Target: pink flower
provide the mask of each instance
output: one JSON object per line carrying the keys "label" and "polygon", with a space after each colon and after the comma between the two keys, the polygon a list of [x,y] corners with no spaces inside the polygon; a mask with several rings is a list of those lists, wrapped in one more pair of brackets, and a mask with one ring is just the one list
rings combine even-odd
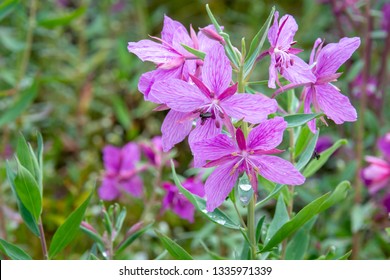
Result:
{"label": "pink flower", "polygon": [[[194,220],[195,207],[192,204],[184,195],[180,193],[177,187],[171,183],[165,182],[162,187],[167,190],[167,192],[163,200],[162,207],[162,211],[165,211],[170,208],[174,212],[180,217],[187,220],[192,223]],[[182,183],[183,187],[192,193],[200,197],[204,197],[204,188],[203,184],[199,179],[195,178],[188,178]]]}
{"label": "pink flower", "polygon": [[384,160],[376,157],[370,156],[366,156],[365,159],[369,164],[369,166],[365,168],[361,171],[361,177],[364,183],[368,188],[370,194],[374,194],[388,185],[390,180],[390,164]]}
{"label": "pink flower", "polygon": [[[348,38],[344,37],[337,43],[331,43],[322,48],[322,43],[321,39],[317,39],[314,45],[310,58],[310,62],[313,72],[316,77],[316,81],[305,86],[302,97],[304,101],[304,113],[311,113],[311,109],[310,105],[313,104],[315,112],[324,112],[327,117],[333,120],[336,124],[340,124],[346,121],[352,122],[357,120],[357,113],[347,97],[341,94],[339,89],[332,84],[341,74],[336,72],[344,62],[350,58],[355,50],[360,46],[360,37]],[[308,123],[310,129],[314,134],[316,130],[316,125],[315,120]]]}
{"label": "pink flower", "polygon": [[291,47],[296,43],[293,39],[298,27],[294,18],[290,15],[283,16],[278,23],[279,12],[275,12],[273,25],[270,28],[268,34],[268,39],[271,46],[268,52],[271,57],[271,63],[269,69],[269,76],[268,87],[275,88],[275,80],[278,80],[278,70],[282,76],[292,83],[297,84],[306,83],[315,81],[315,77],[311,71],[309,65],[297,56],[294,55],[302,51]]}
{"label": "pink flower", "polygon": [[122,191],[126,192],[136,197],[142,196],[143,190],[143,184],[141,179],[137,174],[136,165],[140,159],[140,152],[138,146],[133,143],[129,143],[122,148],[120,148],[108,145],[103,150],[103,157],[105,172],[102,184],[98,190],[98,193],[101,199],[106,200],[113,200],[119,197]]}
{"label": "pink flower", "polygon": [[162,144],[162,140],[161,136],[156,136],[152,138],[150,142],[142,143],[141,142],[140,146],[144,154],[149,161],[153,166],[157,166],[157,167],[162,165],[163,155]]}
{"label": "pink flower", "polygon": [[214,138],[195,143],[193,149],[194,155],[205,161],[210,160],[204,167],[212,167],[217,166],[205,183],[205,190],[207,202],[207,211],[213,211],[217,206],[221,205],[232,189],[238,178],[241,173],[246,172],[251,182],[252,186],[256,192],[258,184],[257,179],[257,173],[269,180],[282,184],[299,185],[304,183],[305,179],[295,168],[290,162],[275,156],[270,155],[282,152],[276,148],[282,141],[283,133],[287,126],[287,124],[282,117],[275,117],[274,119],[266,120],[250,131],[246,140],[241,129],[236,129],[236,141],[223,133]]}
{"label": "pink flower", "polygon": [[195,75],[198,63],[196,57],[185,50],[182,44],[204,51],[218,43],[208,38],[199,31],[198,38],[191,28],[191,38],[184,26],[179,22],[173,20],[165,15],[163,29],[161,35],[161,39],[155,37],[151,37],[161,42],[159,43],[149,40],[142,40],[138,42],[128,42],[128,51],[134,53],[143,61],[149,61],[157,64],[157,69],[143,74],[140,78],[138,86],[140,92],[144,94],[144,99],[158,104],[158,101],[149,96],[150,89],[156,81],[174,78],[188,80],[190,74]]}
{"label": "pink flower", "polygon": [[[236,94],[237,84],[231,86],[232,70],[229,59],[225,55],[224,48],[218,44],[205,56],[202,73],[202,80],[192,76],[191,77],[193,84],[177,79],[164,80],[156,83],[151,90],[150,95],[153,99],[157,100],[171,109],[164,121],[162,127],[162,139],[164,152],[170,150],[175,144],[181,142],[189,133],[189,142],[191,146],[198,141],[216,136],[221,132],[222,124],[231,125],[229,117],[240,119],[252,123],[258,123],[266,119],[269,114],[275,112],[277,108],[276,101],[258,94]],[[195,119],[197,121],[195,129],[192,131],[192,124]],[[200,165],[195,156],[195,165]]]}
{"label": "pink flower", "polygon": [[378,142],[377,144],[379,149],[388,161],[390,161],[390,131],[383,136],[384,137],[379,138]]}

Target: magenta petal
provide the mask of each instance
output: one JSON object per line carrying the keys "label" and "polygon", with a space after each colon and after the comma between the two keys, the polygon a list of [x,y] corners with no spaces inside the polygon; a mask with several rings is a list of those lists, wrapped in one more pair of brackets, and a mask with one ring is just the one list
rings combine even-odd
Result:
{"label": "magenta petal", "polygon": [[374,194],[388,185],[390,178],[390,167],[385,161],[386,165],[373,163],[371,164],[367,167],[362,170],[361,175],[362,178],[364,182],[367,186],[370,193]]}
{"label": "magenta petal", "polygon": [[130,194],[135,197],[141,197],[143,193],[143,183],[140,177],[136,175],[127,180],[124,180],[120,181],[120,185],[124,191],[128,192]]}
{"label": "magenta petal", "polygon": [[173,205],[173,210],[179,217],[188,221],[192,223],[194,222],[195,207],[183,196],[183,198],[178,199],[177,203]]}
{"label": "magenta petal", "polygon": [[[306,87],[304,90],[304,113],[307,114],[311,114],[312,112],[311,107],[312,99],[312,95],[313,93],[311,88]],[[307,124],[311,132],[315,134],[316,132],[316,121],[315,119],[310,121]]]}
{"label": "magenta petal", "polygon": [[280,19],[279,23],[279,27],[277,41],[276,45],[280,47],[286,48],[288,49],[293,41],[294,36],[298,29],[298,26],[293,16],[289,15],[285,15]]}
{"label": "magenta petal", "polygon": [[341,65],[352,56],[353,52],[360,46],[360,38],[356,37],[350,38],[345,37],[340,40],[339,43],[332,43],[327,45],[322,49],[318,55],[317,61],[316,72],[317,77],[326,76],[336,73],[336,72]]}
{"label": "magenta petal", "polygon": [[237,180],[239,174],[237,168],[233,173],[233,167],[237,161],[233,161],[233,162],[217,167],[213,172],[208,178],[205,184],[206,210],[212,212],[216,208],[222,204],[233,188]]}
{"label": "magenta petal", "polygon": [[287,126],[287,124],[282,117],[277,117],[263,122],[253,129],[250,132],[248,136],[248,148],[255,150],[263,150],[265,151],[273,149],[281,143],[283,138],[283,133]]}
{"label": "magenta petal", "polygon": [[278,74],[275,66],[276,64],[276,58],[274,53],[273,52],[270,56],[269,76],[268,85],[269,88],[276,88],[275,82]]}
{"label": "magenta petal", "polygon": [[281,184],[296,185],[302,185],[305,181],[305,177],[288,161],[278,157],[272,156],[263,155],[261,156],[256,156],[250,157],[259,169],[259,173],[265,178],[271,181]]}
{"label": "magenta petal", "polygon": [[315,42],[312,50],[311,53],[309,62],[311,66],[316,60],[316,50],[318,46],[322,43],[322,40],[319,38],[317,38]]}
{"label": "magenta petal", "polygon": [[274,19],[273,23],[269,29],[268,34],[268,39],[270,43],[271,46],[274,47],[276,46],[276,43],[279,26],[278,21],[279,14],[278,11],[275,11],[274,15]]}
{"label": "magenta petal", "polygon": [[153,85],[158,81],[163,80],[161,81],[166,80],[174,78],[181,78],[181,75],[183,67],[177,67],[179,68],[169,69],[170,70],[162,69],[158,69],[148,72],[147,72],[142,75],[141,76],[139,80],[138,87],[139,91],[144,94],[145,101],[146,100],[155,103],[159,104],[161,102],[156,98],[150,95],[150,91]]}
{"label": "magenta petal", "polygon": [[163,41],[167,43],[172,45],[173,40],[176,33],[185,34],[186,34],[186,32],[188,37],[188,33],[185,27],[179,22],[171,19],[171,18],[165,15],[164,17],[164,21],[163,28],[161,33],[161,37]]}
{"label": "magenta petal", "polygon": [[182,119],[186,117],[187,114],[174,111],[175,110],[170,110],[165,118],[161,128],[162,134],[162,145],[165,152],[169,151],[174,145],[184,140],[184,139],[190,132],[192,128],[192,120],[180,122]]}
{"label": "magenta petal", "polygon": [[221,101],[221,105],[226,113],[228,115],[237,119],[243,119],[247,122],[256,124],[266,120],[268,115],[276,112],[277,108],[277,104],[276,100],[263,96],[259,94],[236,94],[228,98]]}
{"label": "magenta petal", "polygon": [[292,67],[291,65],[287,67],[283,67],[283,72],[282,76],[290,82],[294,84],[313,83],[317,80],[315,76],[312,72],[309,65],[302,60],[302,59],[297,56],[290,54],[290,58],[294,61]]}
{"label": "magenta petal", "polygon": [[166,81],[159,81],[155,83],[150,92],[150,96],[156,99],[161,103],[165,104],[172,109],[179,112],[191,112],[205,104],[209,102],[208,98],[195,86],[181,80],[177,79],[171,79]]}
{"label": "magenta petal", "polygon": [[137,55],[142,61],[150,61],[156,64],[163,64],[169,61],[174,60],[181,58],[181,55],[177,53],[165,46],[159,43],[154,42],[150,40],[142,40],[138,42],[128,42],[128,51],[133,53]]}
{"label": "magenta petal", "polygon": [[121,171],[125,172],[134,169],[137,162],[139,162],[141,156],[140,151],[140,150],[137,144],[133,143],[128,143],[122,148],[121,153]]}
{"label": "magenta petal", "polygon": [[202,75],[202,79],[206,86],[213,92],[218,96],[227,88],[229,87],[232,77],[232,68],[230,62],[225,53],[225,51],[222,45],[215,45],[215,47],[208,52],[204,60]]}
{"label": "magenta petal", "polygon": [[380,138],[379,139],[377,144],[379,149],[385,157],[389,160],[390,160],[390,132],[389,132],[382,137]]}
{"label": "magenta petal", "polygon": [[98,192],[99,197],[104,200],[113,200],[119,197],[120,193],[116,186],[116,180],[114,179],[105,177],[102,182],[102,185],[99,187]]}
{"label": "magenta petal", "polygon": [[236,131],[236,138],[238,146],[240,149],[241,150],[246,150],[246,140],[244,135],[241,129],[242,128],[238,128]]}
{"label": "magenta petal", "polygon": [[335,87],[330,84],[324,84],[322,85],[316,85],[316,96],[320,109],[326,114],[328,118],[332,119],[336,124],[340,124],[346,121],[352,122],[357,120],[357,113],[355,109],[351,104],[348,98],[339,92]]}
{"label": "magenta petal", "polygon": [[[205,26],[207,27],[201,29],[201,31],[199,31],[197,37],[198,37],[199,49],[201,51],[207,53],[217,45],[220,43],[218,42],[224,39],[216,32],[214,25],[210,24],[212,25]],[[217,38],[213,39],[209,38],[202,30],[205,30],[203,29],[210,30],[216,34],[215,37]]]}
{"label": "magenta petal", "polygon": [[115,174],[119,172],[120,171],[121,161],[121,149],[110,145],[108,145],[104,147],[103,152],[103,160],[105,169],[107,173],[111,174]]}
{"label": "magenta petal", "polygon": [[195,158],[197,157],[205,161],[208,160],[216,160],[222,157],[230,154],[237,151],[237,149],[233,143],[231,138],[224,134],[220,134],[213,138],[194,143],[191,148]]}

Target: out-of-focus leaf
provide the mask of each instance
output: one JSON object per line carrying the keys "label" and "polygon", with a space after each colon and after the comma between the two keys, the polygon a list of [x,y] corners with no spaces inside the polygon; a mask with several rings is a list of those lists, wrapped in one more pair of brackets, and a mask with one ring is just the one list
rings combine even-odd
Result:
{"label": "out-of-focus leaf", "polygon": [[204,243],[205,242],[201,242],[201,244],[202,246],[211,257],[212,259],[217,260],[227,260],[227,258],[225,258],[219,255],[214,252],[211,251]]}
{"label": "out-of-focus leaf", "polygon": [[316,133],[314,136],[310,141],[306,148],[299,159],[296,165],[296,168],[300,171],[304,168],[313,156],[314,151],[318,140],[319,135],[319,131],[318,129]]}
{"label": "out-of-focus leaf", "polygon": [[309,246],[310,240],[310,232],[316,220],[315,216],[312,220],[307,223],[300,229],[299,229],[288,244],[286,250],[286,254],[285,259],[288,260],[302,260]]}
{"label": "out-of-focus leaf", "polygon": [[275,7],[273,7],[267,19],[263,25],[253,39],[250,45],[250,47],[249,51],[245,60],[244,71],[244,77],[246,77],[250,74],[263,47],[265,40],[266,36],[267,38],[268,30],[270,25],[275,11]]}
{"label": "out-of-focus leaf", "polygon": [[170,254],[174,259],[181,260],[193,260],[192,256],[178,244],[162,233],[156,230],[155,231],[157,235],[164,247]]}
{"label": "out-of-focus leaf", "polygon": [[0,5],[0,21],[10,14],[17,6],[19,4],[19,0],[4,0]]}
{"label": "out-of-focus leaf", "polygon": [[9,182],[11,186],[11,188],[16,198],[16,201],[18,206],[19,212],[26,225],[36,236],[40,236],[39,229],[37,224],[32,215],[28,210],[23,204],[20,199],[16,191],[15,183],[14,182],[16,174],[15,175],[8,163],[7,161],[6,163],[6,167],[7,177]]}
{"label": "out-of-focus leaf", "polygon": [[116,232],[118,232],[122,229],[123,223],[126,217],[127,213],[127,209],[124,207],[123,207],[116,220],[115,224],[115,228]]}
{"label": "out-of-focus leaf", "polygon": [[68,245],[75,237],[80,228],[80,225],[84,216],[86,210],[90,201],[93,192],[92,192],[85,201],[73,212],[69,216],[63,224],[58,228],[53,237],[50,245],[49,254],[50,260],[58,253]]}
{"label": "out-of-focus leaf", "polygon": [[284,117],[284,120],[288,123],[287,128],[291,128],[301,126],[314,119],[318,117],[323,115],[322,113],[318,113],[316,114],[299,114],[289,115]]}
{"label": "out-of-focus leaf", "polygon": [[316,215],[319,213],[324,211],[335,204],[345,199],[347,192],[350,187],[350,182],[344,181],[338,185],[333,193],[328,193],[315,200],[306,206],[300,211],[288,222],[283,225],[273,236],[265,245],[262,251],[269,251],[271,250],[282,241],[290,236]]}
{"label": "out-of-focus leaf", "polygon": [[115,115],[120,123],[125,129],[129,129],[131,125],[132,121],[130,113],[126,105],[122,99],[116,96],[112,96],[114,97],[111,99]]}
{"label": "out-of-focus leaf", "polygon": [[1,250],[9,257],[13,260],[30,260],[32,259],[25,251],[14,245],[0,238],[0,250]]}
{"label": "out-of-focus leaf", "polygon": [[119,254],[120,253],[126,248],[129,246],[137,239],[141,236],[154,225],[152,223],[135,232],[129,236],[123,241],[119,244],[117,249],[115,250],[115,254]]}
{"label": "out-of-focus leaf", "polygon": [[4,125],[9,123],[13,121],[20,115],[23,113],[36,97],[38,92],[38,88],[37,83],[34,83],[31,87],[27,89],[22,92],[19,99],[15,101],[16,102],[7,109],[0,114],[0,128]]}
{"label": "out-of-focus leaf", "polygon": [[26,168],[22,166],[17,159],[18,170],[16,175],[14,181],[16,192],[21,201],[26,208],[32,215],[35,221],[38,222],[40,215],[42,211],[42,198],[40,190],[37,182],[33,176]]}
{"label": "out-of-focus leaf", "polygon": [[338,260],[348,260],[348,259],[352,252],[352,250],[349,251],[345,254],[337,259]]}
{"label": "out-of-focus leaf", "polygon": [[311,176],[317,172],[327,161],[332,154],[340,147],[347,144],[348,143],[346,139],[340,139],[329,148],[318,155],[321,157],[318,159],[312,159],[306,167],[303,172],[303,175],[307,178]]}
{"label": "out-of-focus leaf", "polygon": [[193,194],[183,187],[176,173],[173,161],[171,161],[171,165],[173,178],[176,185],[179,189],[182,194],[195,206],[195,208],[202,212],[207,218],[216,223],[228,228],[235,229],[240,229],[240,225],[231,220],[227,215],[218,209],[216,209],[212,212],[208,212],[206,209],[206,204],[205,200]]}
{"label": "out-of-focus leaf", "polygon": [[278,198],[276,206],[275,213],[268,229],[267,235],[265,241],[266,244],[282,226],[287,222],[288,222],[289,218],[288,212],[285,204],[284,199],[282,194],[280,194]]}
{"label": "out-of-focus leaf", "polygon": [[271,199],[281,191],[283,190],[283,188],[287,185],[277,184],[270,194],[268,194],[265,198],[260,201],[256,203],[256,208],[261,208],[267,202]]}
{"label": "out-of-focus leaf", "polygon": [[38,21],[38,25],[43,27],[50,28],[54,28],[56,27],[70,24],[72,21],[78,18],[84,14],[87,10],[86,7],[80,7],[72,12],[65,15],[50,18],[42,19]]}

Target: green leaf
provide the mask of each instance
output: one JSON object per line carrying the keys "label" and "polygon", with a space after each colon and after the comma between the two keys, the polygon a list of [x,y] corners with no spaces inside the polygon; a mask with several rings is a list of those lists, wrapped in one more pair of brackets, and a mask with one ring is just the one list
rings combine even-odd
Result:
{"label": "green leaf", "polygon": [[268,194],[265,198],[258,202],[256,204],[255,208],[261,208],[263,206],[276,195],[283,190],[283,188],[287,185],[277,184],[274,189],[273,189],[271,193]]}
{"label": "green leaf", "polygon": [[39,186],[42,188],[42,191],[40,192],[43,192],[43,152],[44,147],[42,135],[38,132],[37,133],[37,159],[39,168],[38,181]]}
{"label": "green leaf", "polygon": [[323,115],[322,113],[318,113],[314,114],[299,114],[289,115],[284,117],[284,120],[288,123],[287,128],[291,128],[301,126],[314,119]]}
{"label": "green leaf", "polygon": [[299,159],[296,165],[296,168],[300,171],[305,167],[313,156],[318,139],[319,135],[319,131],[318,129],[316,133],[314,136],[310,141],[306,148]]}
{"label": "green leaf", "polygon": [[289,221],[289,215],[285,204],[284,199],[282,194],[280,194],[278,198],[276,206],[275,213],[268,229],[267,235],[265,241],[266,244],[283,225]]}
{"label": "green leaf", "polygon": [[202,246],[211,257],[214,260],[227,260],[227,258],[225,258],[213,252],[208,248],[205,243],[201,241],[200,243]]}
{"label": "green leaf", "polygon": [[263,46],[268,33],[268,30],[272,20],[275,11],[275,7],[273,7],[266,21],[255,36],[251,42],[249,51],[245,60],[244,71],[244,77],[247,78],[255,64],[258,57]]}
{"label": "green leaf", "polygon": [[199,58],[203,60],[204,60],[204,59],[206,55],[205,53],[196,49],[190,47],[184,44],[181,44],[187,51]]}
{"label": "green leaf", "polygon": [[111,98],[111,99],[114,110],[116,117],[122,126],[126,129],[130,129],[130,128],[132,121],[131,115],[124,101],[119,97],[115,95]]}
{"label": "green leaf", "polygon": [[85,201],[73,212],[69,216],[63,224],[58,228],[53,237],[50,245],[49,254],[49,258],[51,259],[58,253],[66,247],[75,237],[80,228],[81,223],[93,193],[92,191],[91,193]]}
{"label": "green leaf", "polygon": [[286,250],[286,254],[285,259],[288,260],[302,260],[309,246],[310,240],[310,232],[312,228],[316,221],[316,217],[314,217],[300,229],[296,233],[288,244]]}
{"label": "green leaf", "polygon": [[304,170],[303,172],[303,176],[307,178],[311,176],[317,172],[327,161],[332,154],[340,147],[347,144],[347,140],[344,139],[340,139],[329,148],[318,155],[321,157],[318,159],[312,159]]}
{"label": "green leaf", "polygon": [[388,234],[389,237],[390,235],[390,227],[389,227],[385,229],[387,234]]}
{"label": "green leaf", "polygon": [[126,248],[129,246],[137,239],[141,236],[148,230],[152,227],[153,223],[150,223],[150,224],[128,236],[120,243],[115,251],[115,254],[119,254],[120,253]]}
{"label": "green leaf", "polygon": [[80,226],[80,230],[83,232],[93,240],[94,240],[99,248],[104,248],[104,242],[102,238],[99,234],[92,230],[86,227],[81,224]]}
{"label": "green leaf", "polygon": [[27,108],[32,102],[36,97],[38,92],[38,88],[37,83],[34,83],[31,87],[27,89],[22,92],[19,99],[12,105],[7,109],[1,113],[0,118],[0,128],[4,125],[10,123],[15,120],[18,116],[25,112]]}
{"label": "green leaf", "polygon": [[162,233],[156,230],[155,231],[155,232],[166,250],[167,250],[174,259],[179,260],[193,260],[192,256],[178,244]]}
{"label": "green leaf", "polygon": [[299,133],[296,140],[296,144],[294,148],[294,157],[297,158],[304,150],[307,146],[309,142],[313,137],[314,136],[313,134],[308,127],[309,126],[303,126],[299,129]]}
{"label": "green leaf", "polygon": [[50,28],[54,28],[56,27],[70,24],[72,21],[81,16],[87,11],[87,7],[80,7],[72,12],[62,16],[43,19],[42,19],[38,21],[38,25],[43,27]]}
{"label": "green leaf", "polygon": [[14,245],[0,238],[0,250],[1,250],[9,257],[13,260],[32,260],[31,256],[28,255],[25,251]]}
{"label": "green leaf", "polygon": [[262,251],[269,251],[271,250],[282,241],[290,236],[311,219],[316,215],[324,211],[335,204],[345,199],[347,192],[350,187],[350,183],[346,181],[342,181],[336,188],[332,194],[328,193],[315,200],[306,206],[300,211],[288,222],[283,225],[273,236],[265,245]]}
{"label": "green leaf", "polygon": [[171,165],[173,178],[176,185],[179,189],[182,194],[194,205],[196,209],[202,212],[207,218],[216,223],[228,228],[235,229],[240,229],[240,225],[232,220],[224,213],[218,209],[216,209],[212,212],[208,212],[206,209],[206,201],[198,196],[193,194],[183,187],[176,173],[173,161],[171,161]]}
{"label": "green leaf", "polygon": [[116,220],[115,224],[115,228],[116,232],[120,232],[120,230],[121,230],[125,219],[127,214],[127,209],[124,207],[123,207]]}
{"label": "green leaf", "polygon": [[15,183],[14,182],[16,174],[13,172],[7,161],[6,163],[6,171],[8,180],[11,186],[11,188],[16,198],[16,201],[18,206],[19,212],[26,225],[33,233],[34,234],[39,237],[40,235],[38,226],[32,215],[24,205],[21,201],[16,191]]}
{"label": "green leaf", "polygon": [[6,0],[0,4],[0,21],[6,17],[18,6],[19,2],[19,0]]}
{"label": "green leaf", "polygon": [[258,222],[256,228],[256,242],[259,242],[260,239],[262,234],[262,229],[264,222],[265,218],[265,214]]}
{"label": "green leaf", "polygon": [[23,204],[26,208],[32,215],[35,221],[38,222],[40,215],[42,211],[42,198],[40,190],[37,182],[33,176],[25,167],[21,165],[17,158],[18,171],[15,177],[14,181],[16,192],[20,199]]}
{"label": "green leaf", "polygon": [[342,256],[336,259],[339,260],[348,260],[348,259],[352,252],[352,250],[349,251],[345,254]]}

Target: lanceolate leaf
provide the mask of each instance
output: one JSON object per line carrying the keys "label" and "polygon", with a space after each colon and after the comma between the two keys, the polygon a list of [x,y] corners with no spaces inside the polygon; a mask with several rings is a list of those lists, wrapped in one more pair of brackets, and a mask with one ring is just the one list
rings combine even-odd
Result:
{"label": "lanceolate leaf", "polygon": [[335,204],[345,199],[347,192],[350,187],[350,183],[346,181],[340,183],[332,194],[328,193],[315,200],[306,206],[300,211],[288,222],[283,225],[273,236],[265,245],[262,250],[264,252],[272,250],[274,247],[290,236],[300,228],[317,214],[324,211]]}
{"label": "lanceolate leaf", "polygon": [[40,190],[37,182],[33,176],[25,167],[21,165],[17,159],[18,170],[16,175],[14,181],[16,192],[21,201],[26,208],[32,215],[36,223],[37,222],[42,211],[42,199]]}
{"label": "lanceolate leaf", "polygon": [[181,260],[193,260],[192,256],[179,245],[168,237],[162,233],[156,230],[155,232],[166,250],[167,250],[174,259]]}
{"label": "lanceolate leaf", "polygon": [[328,160],[331,155],[340,147],[347,144],[347,140],[343,139],[340,139],[329,148],[321,153],[319,154],[319,158],[317,159],[315,158],[311,160],[305,169],[304,168],[303,174],[306,178],[311,176],[317,172]]}
{"label": "lanceolate leaf", "polygon": [[266,238],[265,243],[267,243],[282,226],[287,222],[288,222],[289,218],[288,212],[285,204],[284,199],[282,194],[280,194],[278,198],[274,215],[271,223],[268,229],[267,235]]}
{"label": "lanceolate leaf", "polygon": [[9,257],[13,260],[30,260],[32,259],[25,251],[14,245],[0,238],[0,250],[2,251]]}
{"label": "lanceolate leaf", "polygon": [[285,259],[288,260],[299,260],[303,259],[307,250],[309,246],[310,240],[310,231],[315,223],[316,219],[316,217],[314,217],[307,223],[301,228],[296,233],[289,242],[287,246]]}
{"label": "lanceolate leaf", "polygon": [[63,224],[58,228],[53,237],[50,245],[49,254],[49,258],[51,259],[58,253],[68,245],[75,237],[79,229],[86,210],[87,208],[93,192],[92,192],[85,201],[73,212],[69,216]]}
{"label": "lanceolate leaf", "polygon": [[291,128],[301,126],[314,119],[323,115],[322,113],[319,113],[315,114],[299,114],[289,115],[283,118],[288,123],[287,128]]}
{"label": "lanceolate leaf", "polygon": [[14,181],[16,175],[12,170],[7,161],[6,163],[6,167],[7,177],[9,182],[11,186],[11,188],[16,198],[16,201],[18,206],[19,212],[26,225],[36,236],[40,236],[39,229],[37,224],[32,215],[23,204],[20,199],[16,191],[16,189]]}
{"label": "lanceolate leaf", "polygon": [[19,0],[4,0],[0,5],[0,21],[7,16],[18,6],[19,2]]}
{"label": "lanceolate leaf", "polygon": [[70,23],[75,19],[81,16],[87,11],[86,7],[80,7],[72,12],[62,16],[49,18],[40,20],[38,21],[38,25],[41,26],[48,28],[54,28],[58,26],[68,25]]}
{"label": "lanceolate leaf", "polygon": [[204,59],[206,55],[205,53],[190,47],[184,44],[181,44],[187,51],[199,58],[203,60]]}
{"label": "lanceolate leaf", "polygon": [[318,129],[316,133],[314,136],[310,141],[306,148],[299,159],[296,165],[296,168],[300,171],[305,167],[310,160],[311,159],[313,158],[313,154],[318,140],[319,135],[319,131]]}
{"label": "lanceolate leaf", "polygon": [[218,209],[216,209],[212,212],[208,212],[206,209],[206,201],[198,196],[193,194],[183,187],[177,175],[175,169],[174,164],[171,160],[171,165],[173,178],[176,185],[179,189],[182,194],[194,205],[196,209],[202,212],[207,218],[216,223],[228,228],[235,229],[240,229],[240,225],[237,223],[231,220],[228,216]]}

